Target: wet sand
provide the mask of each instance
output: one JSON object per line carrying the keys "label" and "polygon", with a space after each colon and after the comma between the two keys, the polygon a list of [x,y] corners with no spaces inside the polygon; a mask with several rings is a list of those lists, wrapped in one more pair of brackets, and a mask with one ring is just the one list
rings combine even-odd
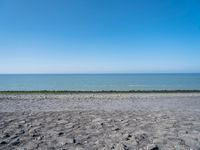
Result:
{"label": "wet sand", "polygon": [[175,149],[186,150],[192,149],[195,150],[200,150],[200,93],[180,93],[166,94],[156,93],[152,94],[114,93],[82,93],[78,94],[0,94],[0,149],[39,149],[43,150],[48,149],[96,149],[137,150],[154,150],[158,149],[171,150]]}

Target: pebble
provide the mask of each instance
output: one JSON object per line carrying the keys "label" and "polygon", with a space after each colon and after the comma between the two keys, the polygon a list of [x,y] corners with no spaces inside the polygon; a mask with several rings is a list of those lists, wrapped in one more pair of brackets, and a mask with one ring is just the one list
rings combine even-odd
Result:
{"label": "pebble", "polygon": [[38,134],[33,134],[32,137],[38,137],[40,135]]}
{"label": "pebble", "polygon": [[10,134],[9,133],[5,133],[4,136],[4,138],[6,138],[10,137]]}
{"label": "pebble", "polygon": [[123,144],[123,148],[124,150],[128,150],[130,149],[126,146],[128,145]]}
{"label": "pebble", "polygon": [[120,128],[116,128],[113,130],[118,131],[120,130]]}
{"label": "pebble", "polygon": [[148,150],[159,150],[159,147],[157,145],[153,144],[148,144],[147,147]]}
{"label": "pebble", "polygon": [[7,144],[7,142],[6,141],[2,141],[0,144],[3,145]]}
{"label": "pebble", "polygon": [[61,136],[65,134],[63,132],[60,132],[59,131],[58,136]]}
{"label": "pebble", "polygon": [[160,147],[156,146],[151,149],[152,150],[159,150],[159,148]]}
{"label": "pebble", "polygon": [[73,139],[73,143],[76,143],[76,139]]}

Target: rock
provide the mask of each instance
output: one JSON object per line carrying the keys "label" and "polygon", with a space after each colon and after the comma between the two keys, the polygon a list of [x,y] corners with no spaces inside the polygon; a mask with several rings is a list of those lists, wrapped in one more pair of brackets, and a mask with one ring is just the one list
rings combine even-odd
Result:
{"label": "rock", "polygon": [[111,130],[114,131],[119,131],[121,129],[117,127],[112,127]]}
{"label": "rock", "polygon": [[118,131],[120,130],[120,128],[116,128],[113,130]]}
{"label": "rock", "polygon": [[73,139],[73,143],[76,143],[76,139]]}
{"label": "rock", "polygon": [[3,145],[7,144],[7,142],[6,141],[2,141],[0,144]]}
{"label": "rock", "polygon": [[160,147],[156,146],[152,148],[150,149],[152,150],[159,150],[159,148]]}
{"label": "rock", "polygon": [[59,131],[58,136],[61,136],[65,134],[63,132],[60,132]]}
{"label": "rock", "polygon": [[102,126],[104,126],[104,123],[99,124]]}
{"label": "rock", "polygon": [[131,139],[127,137],[125,140],[127,141]]}
{"label": "rock", "polygon": [[129,134],[125,139],[128,141],[129,140],[131,140],[129,139],[133,136]]}
{"label": "rock", "polygon": [[38,134],[33,134],[32,137],[38,137],[40,135]]}
{"label": "rock", "polygon": [[6,138],[10,137],[10,134],[9,133],[5,133],[4,136],[4,138]]}
{"label": "rock", "polygon": [[128,137],[129,138],[131,138],[133,136],[129,134]]}
{"label": "rock", "polygon": [[113,144],[111,148],[111,150],[114,150],[115,148],[115,144]]}
{"label": "rock", "polygon": [[126,146],[128,145],[123,144],[123,148],[124,150],[128,150],[130,149]]}
{"label": "rock", "polygon": [[22,128],[24,126],[20,124],[19,123],[18,128]]}

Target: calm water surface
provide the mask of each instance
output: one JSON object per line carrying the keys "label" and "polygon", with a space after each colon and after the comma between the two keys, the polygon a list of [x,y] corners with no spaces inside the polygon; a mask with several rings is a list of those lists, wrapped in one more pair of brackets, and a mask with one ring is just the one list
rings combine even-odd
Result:
{"label": "calm water surface", "polygon": [[200,90],[200,74],[36,74],[32,75],[0,75],[0,91],[7,90]]}

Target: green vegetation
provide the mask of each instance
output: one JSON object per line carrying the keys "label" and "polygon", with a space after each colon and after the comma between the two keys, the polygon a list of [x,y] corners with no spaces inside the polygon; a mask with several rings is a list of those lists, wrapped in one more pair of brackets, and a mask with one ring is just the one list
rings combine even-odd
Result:
{"label": "green vegetation", "polygon": [[138,90],[122,91],[113,90],[107,91],[103,91],[105,90],[99,91],[66,91],[62,90],[64,91],[47,90],[42,90],[38,91],[0,91],[0,94],[67,94],[78,93],[76,94],[81,93],[200,93],[200,90]]}

